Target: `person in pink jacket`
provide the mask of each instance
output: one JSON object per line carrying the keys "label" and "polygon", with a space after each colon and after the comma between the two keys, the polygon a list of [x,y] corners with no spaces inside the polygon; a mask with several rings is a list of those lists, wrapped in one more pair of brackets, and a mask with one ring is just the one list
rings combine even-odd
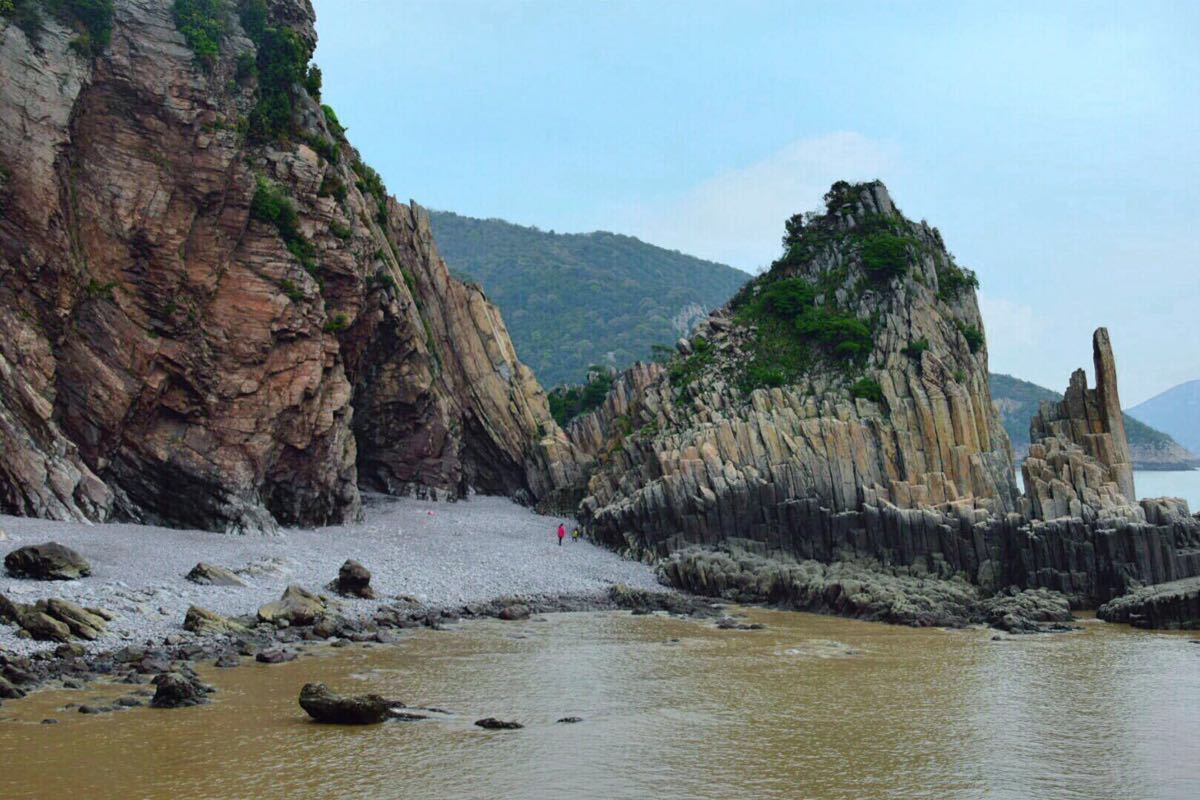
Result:
{"label": "person in pink jacket", "polygon": [[558,544],[562,546],[565,535],[565,528],[564,524],[560,523],[557,530]]}

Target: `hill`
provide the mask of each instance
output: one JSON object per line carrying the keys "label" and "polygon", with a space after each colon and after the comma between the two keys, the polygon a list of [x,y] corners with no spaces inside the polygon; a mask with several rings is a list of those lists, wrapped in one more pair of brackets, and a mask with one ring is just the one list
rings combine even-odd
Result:
{"label": "hill", "polygon": [[431,212],[433,231],[439,250],[454,273],[477,281],[502,312],[520,358],[533,369],[543,386],[583,382],[589,365],[605,363],[620,367],[650,356],[653,344],[673,344],[712,309],[723,304],[751,277],[740,270],[648,244],[633,237],[604,232],[560,234],[492,219],[477,219],[446,212]]}
{"label": "hill", "polygon": [[1200,380],[1194,380],[1176,386],[1130,409],[1130,413],[1168,433],[1192,452],[1200,452]]}
{"label": "hill", "polygon": [[[1062,399],[1061,394],[1041,386],[1008,375],[991,373],[989,377],[993,404],[1000,415],[1002,423],[1013,444],[1015,454],[1018,459],[1023,458],[1029,447],[1029,423],[1042,400],[1054,402]],[[1170,469],[1189,468],[1200,464],[1200,459],[1168,434],[1154,428],[1133,417],[1130,412],[1137,413],[1137,407],[1124,414],[1124,422],[1136,469]]]}

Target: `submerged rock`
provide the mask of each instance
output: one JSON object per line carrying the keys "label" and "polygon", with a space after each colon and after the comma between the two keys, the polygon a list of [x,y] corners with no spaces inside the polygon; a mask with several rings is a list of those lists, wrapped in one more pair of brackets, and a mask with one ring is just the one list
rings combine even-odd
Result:
{"label": "submerged rock", "polygon": [[377,724],[389,718],[392,709],[404,707],[402,703],[374,694],[344,696],[333,693],[324,683],[306,683],[299,694],[299,704],[308,715],[317,722],[335,724],[358,725]]}
{"label": "submerged rock", "polygon": [[522,724],[514,721],[505,721],[490,717],[475,721],[474,725],[485,729],[494,730],[501,730],[520,729],[524,727]]}
{"label": "submerged rock", "polygon": [[256,661],[260,663],[273,664],[283,663],[294,660],[299,656],[296,651],[278,647],[276,648],[269,648],[259,651],[255,656]]}
{"label": "submerged rock", "polygon": [[153,708],[176,708],[193,706],[209,702],[207,696],[212,690],[193,675],[182,672],[165,672],[156,676],[153,681],[157,688],[150,704]]}
{"label": "submerged rock", "polygon": [[59,543],[51,541],[40,545],[28,545],[14,550],[7,554],[4,561],[6,569],[12,577],[42,580],[74,580],[91,574],[91,567],[88,561],[76,551]]}
{"label": "submerged rock", "polygon": [[187,580],[200,585],[208,585],[230,587],[246,587],[247,585],[238,575],[223,567],[199,561],[185,576]]}

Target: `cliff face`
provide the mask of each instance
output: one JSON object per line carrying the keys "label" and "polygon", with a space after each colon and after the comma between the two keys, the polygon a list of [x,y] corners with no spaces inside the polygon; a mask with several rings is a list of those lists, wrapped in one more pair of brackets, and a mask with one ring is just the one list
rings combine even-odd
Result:
{"label": "cliff face", "polygon": [[1045,405],[1033,426],[1036,452],[1025,462],[1030,498],[1016,492],[1010,445],[989,395],[986,350],[971,274],[955,266],[935,229],[903,219],[880,184],[834,185],[824,215],[789,221],[788,253],[726,308],[712,315],[665,368],[640,365],[617,379],[603,408],[568,425],[570,438],[596,461],[579,514],[591,533],[611,546],[642,556],[658,556],[693,545],[738,545],[758,552],[819,561],[868,560],[940,576],[959,575],[989,590],[1014,586],[1059,589],[1081,605],[1095,605],[1140,583],[1162,582],[1200,573],[1200,524],[1179,500],[1134,501],[1129,452],[1120,416],[1112,352],[1103,329],[1095,336],[1097,390],[1088,390],[1079,372],[1062,403]]}
{"label": "cliff face", "polygon": [[576,473],[574,453],[551,418],[541,388],[517,359],[499,315],[479,291],[453,281],[432,243],[424,210],[396,204],[302,83],[287,81],[274,92],[290,102],[286,131],[267,136],[253,130],[277,64],[266,42],[310,53],[316,41],[307,0],[271,0],[263,29],[249,35],[234,6],[228,7],[217,56],[201,58],[177,29],[169,0],[116,0],[110,43],[97,55],[81,55],[75,31],[47,13],[34,35],[0,17],[0,347],[0,510],[60,518],[124,518],[232,531],[340,522],[359,513],[359,484],[392,492],[460,496],[472,489],[539,499]]}

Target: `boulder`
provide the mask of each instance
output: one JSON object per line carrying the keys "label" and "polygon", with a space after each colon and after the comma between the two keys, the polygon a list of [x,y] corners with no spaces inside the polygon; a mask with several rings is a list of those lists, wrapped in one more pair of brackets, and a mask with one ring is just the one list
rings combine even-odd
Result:
{"label": "boulder", "polygon": [[318,618],[325,615],[327,608],[326,602],[316,595],[297,585],[289,585],[279,600],[262,606],[258,611],[259,620],[275,625],[281,620],[291,625],[310,625]]}
{"label": "boulder", "polygon": [[187,610],[183,626],[185,630],[202,635],[234,635],[247,633],[247,627],[207,609],[193,605]]}
{"label": "boulder", "polygon": [[391,716],[391,709],[404,706],[400,702],[387,699],[377,694],[342,696],[334,693],[323,683],[306,683],[299,694],[299,704],[312,719],[321,723],[356,725],[378,724]]}
{"label": "boulder", "polygon": [[367,568],[355,560],[348,560],[340,567],[338,578],[329,585],[331,589],[344,596],[351,596],[366,599],[374,599],[378,596],[370,586],[371,574]]}
{"label": "boulder", "polygon": [[150,704],[153,708],[177,708],[197,705],[208,702],[207,696],[212,690],[193,676],[178,672],[165,672],[156,676],[153,681],[157,688]]}
{"label": "boulder", "polygon": [[69,601],[57,598],[37,602],[36,608],[67,625],[73,635],[89,641],[94,641],[105,632],[106,620],[101,616],[83,608]]}
{"label": "boulder", "polygon": [[0,699],[18,699],[25,696],[25,692],[23,690],[9,682],[4,676],[0,675]]}
{"label": "boulder", "polygon": [[494,730],[500,730],[519,729],[524,727],[522,724],[514,721],[505,721],[490,717],[475,721],[474,725],[485,729]]}
{"label": "boulder", "polygon": [[74,580],[91,574],[91,566],[77,551],[55,542],[48,542],[43,544],[24,546],[10,552],[5,556],[5,566],[8,573],[14,577],[42,580]]}
{"label": "boulder", "polygon": [[41,641],[49,641],[66,642],[70,639],[71,631],[68,625],[42,611],[36,609],[36,607],[25,606],[18,620],[18,625],[27,632],[33,639]]}
{"label": "boulder", "polygon": [[195,584],[205,585],[235,587],[246,587],[247,585],[238,575],[223,567],[199,561],[184,577]]}

